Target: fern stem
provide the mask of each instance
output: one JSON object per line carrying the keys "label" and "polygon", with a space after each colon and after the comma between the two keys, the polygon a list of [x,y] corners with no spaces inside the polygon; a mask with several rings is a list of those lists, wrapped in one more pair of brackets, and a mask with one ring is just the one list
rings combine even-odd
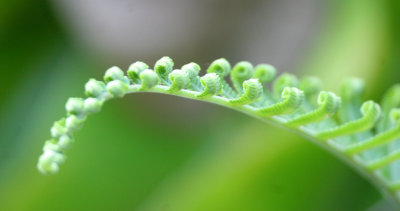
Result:
{"label": "fern stem", "polygon": [[396,126],[396,127],[386,132],[379,134],[372,138],[366,141],[360,142],[347,147],[344,149],[344,153],[348,155],[353,155],[372,148],[388,143],[393,140],[397,139],[400,135],[400,126]]}
{"label": "fern stem", "polygon": [[323,140],[326,140],[334,138],[340,136],[352,134],[359,132],[361,132],[372,128],[379,117],[380,113],[380,109],[379,105],[371,101],[367,101],[369,102],[364,103],[362,107],[363,113],[365,115],[361,118],[357,120],[349,122],[335,128],[329,129],[325,131],[321,132],[317,134],[317,137]]}
{"label": "fern stem", "polygon": [[325,92],[321,92],[320,95],[318,102],[319,100],[320,107],[310,112],[289,120],[286,124],[287,126],[292,127],[296,127],[314,122],[317,122],[322,120],[328,117],[332,114],[336,112],[336,111],[340,105],[340,98],[339,98],[333,93]]}
{"label": "fern stem", "polygon": [[390,153],[390,154],[383,157],[379,159],[373,161],[367,164],[366,167],[369,170],[375,170],[383,167],[399,159],[400,159],[400,150],[397,150],[397,151]]}

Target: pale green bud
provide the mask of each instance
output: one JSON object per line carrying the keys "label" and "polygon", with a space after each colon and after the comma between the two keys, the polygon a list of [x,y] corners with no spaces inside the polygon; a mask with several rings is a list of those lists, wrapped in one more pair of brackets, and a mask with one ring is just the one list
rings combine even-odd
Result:
{"label": "pale green bud", "polygon": [[40,172],[44,174],[54,174],[58,172],[59,168],[58,164],[62,163],[65,161],[65,157],[63,154],[50,150],[46,150],[39,158],[39,160],[37,166]]}
{"label": "pale green bud", "polygon": [[222,78],[229,74],[231,70],[231,66],[229,62],[225,59],[223,57],[212,62],[208,69],[207,68],[207,73],[215,73]]}
{"label": "pale green bud", "polygon": [[130,65],[127,72],[128,78],[134,83],[138,83],[139,81],[139,77],[140,73],[149,68],[150,67],[146,64],[142,62],[138,61]]}
{"label": "pale green bud", "polygon": [[60,151],[61,149],[59,145],[58,145],[56,140],[54,139],[50,139],[52,140],[47,140],[44,145],[43,147],[43,151],[49,151],[47,150],[56,151]]}
{"label": "pale green bud", "polygon": [[73,139],[68,135],[63,135],[59,138],[58,143],[58,145],[61,150],[67,149],[70,148],[73,142]]}
{"label": "pale green bud", "polygon": [[166,56],[164,56],[155,63],[154,70],[160,77],[161,78],[167,78],[169,73],[173,70],[174,63],[172,59]]}
{"label": "pale green bud", "polygon": [[81,114],[84,108],[84,102],[82,98],[69,98],[65,106],[66,109],[68,114],[74,114],[78,115]]}
{"label": "pale green bud", "polygon": [[254,78],[258,78],[262,83],[271,81],[275,78],[276,74],[276,69],[272,65],[266,64],[259,64],[254,68],[253,77]]}
{"label": "pale green bud", "polygon": [[114,66],[106,70],[104,77],[104,81],[109,82],[115,80],[119,80],[123,81],[124,79],[124,72],[118,67]]}
{"label": "pale green bud", "polygon": [[100,111],[103,103],[99,100],[96,98],[87,98],[84,102],[84,108],[85,112],[89,114],[96,113]]}
{"label": "pale green bud", "polygon": [[67,117],[65,123],[66,125],[66,129],[70,132],[75,131],[81,128],[85,120],[85,118],[80,118],[75,115],[71,115]]}
{"label": "pale green bud", "polygon": [[[190,82],[195,82],[197,78],[201,68],[200,67],[198,64],[191,62],[193,63],[186,64],[182,66],[181,70],[187,73],[188,76],[190,80]],[[191,83],[188,83],[188,87],[190,84]]]}
{"label": "pale green bud", "polygon": [[115,97],[123,97],[126,93],[128,89],[128,85],[122,81],[116,80],[108,83],[106,87],[109,93],[113,95]]}
{"label": "pale green bud", "polygon": [[39,171],[43,174],[48,175],[55,174],[59,171],[59,167],[57,163],[53,162],[38,162],[37,167]]}
{"label": "pale green bud", "polygon": [[97,97],[101,95],[101,94],[105,92],[105,86],[104,82],[98,81],[94,79],[90,79],[85,85],[85,94],[88,96],[93,97]]}
{"label": "pale green bud", "polygon": [[207,73],[207,74],[201,77],[200,80],[201,83],[204,87],[204,91],[201,93],[196,96],[198,97],[208,97],[219,94],[221,92],[222,86],[220,77],[215,73]]}
{"label": "pale green bud", "polygon": [[50,131],[52,137],[57,139],[58,138],[62,135],[66,134],[67,130],[65,127],[65,118],[62,119],[57,121],[53,123],[53,125]]}
{"label": "pale green bud", "polygon": [[159,78],[155,72],[152,70],[148,69],[141,72],[140,76],[139,76],[142,82],[141,86],[141,90],[142,90],[150,89],[155,86],[159,83]]}

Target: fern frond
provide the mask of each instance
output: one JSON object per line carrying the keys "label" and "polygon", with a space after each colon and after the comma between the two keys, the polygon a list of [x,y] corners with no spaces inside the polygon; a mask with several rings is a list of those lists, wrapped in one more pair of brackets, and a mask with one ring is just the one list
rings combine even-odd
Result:
{"label": "fern frond", "polygon": [[[225,59],[219,59],[210,64],[204,76],[199,77],[200,66],[193,62],[174,70],[174,62],[168,57],[164,57],[156,62],[153,70],[146,64],[142,62],[136,62],[129,66],[126,76],[119,67],[112,67],[107,70],[104,76],[104,82],[91,79],[85,84],[85,94],[88,98],[69,98],[66,104],[66,117],[55,122],[50,131],[52,136],[45,144],[37,165],[40,172],[44,174],[53,174],[59,171],[59,165],[65,161],[65,151],[73,144],[73,133],[81,128],[89,115],[99,112],[106,101],[131,93],[144,92],[151,92],[168,94],[212,103],[231,108],[268,122],[281,125],[289,129],[300,133],[307,137],[313,142],[329,150],[355,168],[368,178],[388,195],[400,202],[400,179],[390,176],[393,171],[400,172],[395,162],[400,159],[400,146],[393,144],[400,139],[400,110],[395,107],[400,107],[400,85],[396,85],[384,96],[382,106],[370,100],[360,104],[364,87],[363,82],[358,79],[350,79],[345,82],[342,89],[341,98],[332,92],[320,91],[321,83],[316,77],[307,77],[299,81],[294,75],[284,73],[274,80],[277,72],[273,66],[265,64],[257,65],[253,70],[253,65],[248,62],[242,61],[235,65],[232,70],[229,62]],[[271,90],[262,85],[273,81]],[[233,88],[229,84],[224,78],[229,75]],[[383,146],[386,150],[376,149]]]}

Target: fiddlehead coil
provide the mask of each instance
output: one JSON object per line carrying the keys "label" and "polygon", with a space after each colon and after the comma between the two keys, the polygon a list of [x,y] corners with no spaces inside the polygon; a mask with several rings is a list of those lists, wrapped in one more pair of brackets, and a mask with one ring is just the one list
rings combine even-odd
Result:
{"label": "fiddlehead coil", "polygon": [[138,61],[130,65],[127,71],[128,78],[133,82],[131,83],[140,83],[140,77],[139,77],[142,71],[143,72],[145,70],[149,68],[149,66],[143,62]]}
{"label": "fiddlehead coil", "polygon": [[340,136],[351,134],[363,131],[370,129],[374,126],[380,115],[381,110],[379,105],[372,101],[367,101],[362,105],[361,110],[363,117],[360,119],[349,122],[337,127],[330,129],[321,132],[316,135],[319,139],[326,140]]}
{"label": "fiddlehead coil", "polygon": [[169,78],[172,83],[168,91],[173,92],[179,91],[180,90],[186,87],[190,84],[190,80],[189,76],[185,71],[179,70],[174,70],[169,74]]}
{"label": "fiddlehead coil", "polygon": [[277,96],[279,96],[286,87],[297,87],[298,85],[298,81],[297,77],[291,74],[285,73],[283,73],[274,81],[273,86],[273,93]]}
{"label": "fiddlehead coil", "polygon": [[90,79],[85,85],[85,92],[86,96],[91,97],[98,97],[103,94],[106,90],[106,86],[104,82],[98,81],[94,79]]}
{"label": "fiddlehead coil", "polygon": [[118,67],[114,66],[106,70],[106,72],[104,76],[104,80],[105,82],[109,82],[115,80],[124,80],[125,76],[124,77],[124,72]]}
{"label": "fiddlehead coil", "polygon": [[198,79],[198,75],[201,69],[199,65],[193,62],[190,63],[182,66],[181,70],[187,74],[190,81],[189,85],[192,85],[194,82],[195,84]]}
{"label": "fiddlehead coil", "polygon": [[240,61],[242,62],[237,63],[233,68],[230,75],[231,75],[231,80],[234,87],[238,93],[243,93],[243,89],[242,85],[244,81],[251,78],[253,74],[253,67],[251,63],[244,61]]}
{"label": "fiddlehead coil", "polygon": [[207,73],[214,73],[223,78],[229,74],[231,70],[231,66],[229,62],[224,58],[221,58],[216,60],[211,63],[207,70]]}
{"label": "fiddlehead coil", "polygon": [[230,100],[229,102],[233,105],[242,105],[249,104],[259,99],[261,96],[263,92],[263,88],[261,83],[260,83],[259,79],[248,79],[250,80],[246,80],[243,84],[244,93],[239,98]]}
{"label": "fiddlehead coil", "polygon": [[103,104],[103,101],[100,100],[96,98],[90,98],[92,97],[88,98],[84,101],[84,108],[85,112],[89,114],[93,114],[98,112],[100,111]]}
{"label": "fiddlehead coil", "polygon": [[164,56],[166,57],[163,57],[155,63],[154,70],[156,72],[160,79],[161,83],[165,84],[165,85],[169,84],[168,77],[169,73],[172,72],[174,64],[173,60],[171,58]]}
{"label": "fiddlehead coil", "polygon": [[315,77],[306,77],[302,79],[299,84],[299,89],[304,91],[305,95],[308,99],[310,101],[311,101],[310,97],[311,97],[318,94],[321,90],[322,85],[320,79]]}
{"label": "fiddlehead coil", "polygon": [[67,114],[73,114],[78,115],[82,113],[84,109],[84,99],[82,98],[69,98],[65,106],[65,108],[67,112]]}
{"label": "fiddlehead coil", "polygon": [[141,73],[139,77],[140,77],[141,81],[141,85],[140,90],[147,90],[153,88],[158,83],[160,79],[159,78],[155,72],[149,69],[142,71]]}
{"label": "fiddlehead coil", "polygon": [[128,89],[128,84],[119,80],[114,80],[107,83],[106,88],[109,93],[114,97],[123,97],[126,93]]}
{"label": "fiddlehead coil", "polygon": [[222,95],[228,98],[234,98],[238,96],[237,92],[235,92],[232,88],[223,78],[230,74],[231,70],[231,64],[224,58],[220,58],[211,63],[207,70],[207,73],[214,73],[218,75],[220,77],[221,81],[222,91]]}
{"label": "fiddlehead coil", "polygon": [[282,92],[282,101],[280,102],[267,107],[258,109],[257,113],[263,116],[271,116],[285,114],[291,113],[293,112],[300,106],[304,96],[304,92],[294,87],[286,87]]}
{"label": "fiddlehead coil", "polygon": [[259,79],[261,83],[265,83],[270,82],[275,78],[276,74],[276,69],[272,65],[264,64],[258,64],[254,69],[253,78],[257,78]]}
{"label": "fiddlehead coil", "polygon": [[220,79],[218,75],[214,73],[209,73],[199,79],[201,83],[204,87],[204,91],[196,95],[197,98],[200,98],[211,97],[211,96],[219,94],[221,91],[221,84],[222,86]]}
{"label": "fiddlehead coil", "polygon": [[340,98],[333,94],[335,93],[322,91],[319,95],[318,100],[319,108],[315,109],[315,110],[305,114],[299,116],[293,119],[290,119],[286,124],[291,127],[296,127],[314,122],[320,121],[332,115],[337,111],[340,106],[341,102]]}

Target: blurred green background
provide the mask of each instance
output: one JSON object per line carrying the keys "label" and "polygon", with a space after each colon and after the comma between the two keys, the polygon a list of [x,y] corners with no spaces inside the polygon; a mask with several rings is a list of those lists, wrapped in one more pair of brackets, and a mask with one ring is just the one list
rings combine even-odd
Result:
{"label": "blurred green background", "polygon": [[400,81],[400,3],[396,0],[283,0],[279,1],[267,0],[171,0],[159,1],[137,0],[83,0],[62,0],[40,1],[14,0],[0,2],[0,135],[0,210],[388,210],[392,209],[371,184],[333,156],[296,135],[227,109],[204,103],[154,94],[136,94],[108,103],[99,114],[92,116],[83,129],[77,133],[75,146],[68,152],[68,160],[56,176],[42,176],[36,169],[36,162],[53,121],[64,115],[64,104],[69,96],[83,96],[83,85],[90,78],[100,79],[106,68],[115,65],[125,68],[132,62],[139,60],[152,64],[164,55],[172,56],[177,67],[194,60],[204,68],[215,59],[225,57],[233,63],[244,60],[256,63],[266,62],[276,66],[280,72],[292,72],[299,76],[314,75],[320,77],[324,83],[324,89],[337,91],[341,80],[347,76],[362,77],[367,83],[366,98],[379,101],[381,94],[391,85]]}

